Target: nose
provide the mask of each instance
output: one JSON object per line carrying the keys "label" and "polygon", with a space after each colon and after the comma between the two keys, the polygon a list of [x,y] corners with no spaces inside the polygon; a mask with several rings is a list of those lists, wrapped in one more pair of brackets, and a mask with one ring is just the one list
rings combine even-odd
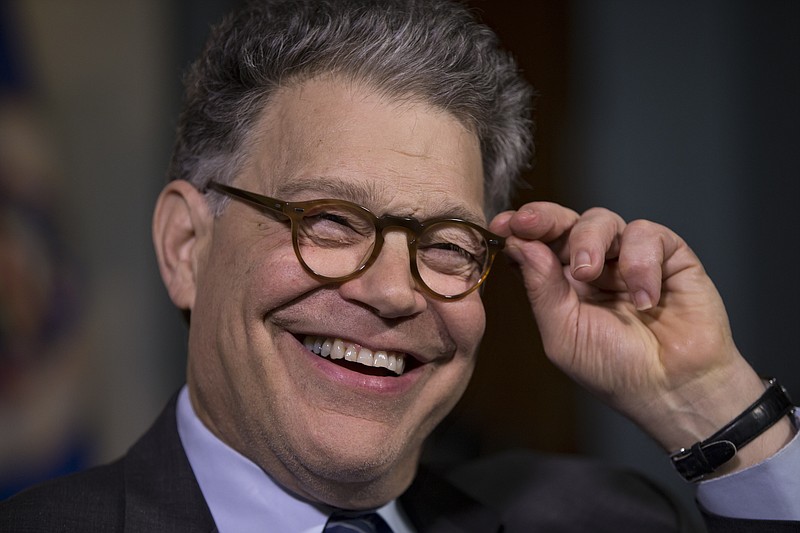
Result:
{"label": "nose", "polygon": [[410,270],[410,260],[405,231],[386,231],[382,248],[374,263],[359,276],[342,283],[339,288],[340,294],[346,299],[360,302],[374,309],[381,317],[390,318],[408,317],[421,312],[427,307],[427,301],[419,290]]}

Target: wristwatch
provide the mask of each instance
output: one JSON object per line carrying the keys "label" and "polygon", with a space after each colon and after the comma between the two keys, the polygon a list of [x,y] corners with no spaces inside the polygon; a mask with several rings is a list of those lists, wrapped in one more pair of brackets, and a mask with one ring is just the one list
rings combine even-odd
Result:
{"label": "wristwatch", "polygon": [[696,443],[689,448],[683,448],[669,456],[676,470],[688,481],[697,481],[712,473],[735,456],[737,451],[763,433],[783,417],[793,412],[794,407],[786,391],[775,378],[768,378],[768,388],[761,397],[730,423],[704,441]]}

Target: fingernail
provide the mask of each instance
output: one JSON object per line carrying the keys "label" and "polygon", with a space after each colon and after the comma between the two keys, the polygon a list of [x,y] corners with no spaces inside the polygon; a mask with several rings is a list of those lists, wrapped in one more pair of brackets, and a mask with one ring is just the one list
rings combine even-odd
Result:
{"label": "fingernail", "polygon": [[635,306],[637,310],[642,311],[650,310],[653,306],[652,301],[648,293],[644,290],[640,290],[633,294],[633,301]]}
{"label": "fingernail", "polygon": [[528,221],[532,220],[536,218],[536,214],[534,211],[527,209],[523,207],[518,212],[517,210],[516,216],[518,220]]}
{"label": "fingernail", "polygon": [[586,251],[580,251],[576,253],[573,262],[574,266],[572,270],[573,273],[577,272],[577,271],[591,266],[591,258],[590,254]]}

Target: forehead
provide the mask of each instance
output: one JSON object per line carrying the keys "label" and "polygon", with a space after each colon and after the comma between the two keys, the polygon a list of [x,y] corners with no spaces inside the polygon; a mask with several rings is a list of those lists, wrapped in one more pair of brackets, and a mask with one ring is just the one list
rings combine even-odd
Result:
{"label": "forehead", "polygon": [[361,84],[349,83],[337,78],[328,77],[309,80],[282,88],[271,98],[254,129],[248,146],[249,160],[244,180],[281,199],[296,200],[333,195],[361,203],[375,211],[429,218],[435,216],[454,216],[483,221],[483,175],[479,141],[476,135],[450,114],[420,102],[389,98]]}

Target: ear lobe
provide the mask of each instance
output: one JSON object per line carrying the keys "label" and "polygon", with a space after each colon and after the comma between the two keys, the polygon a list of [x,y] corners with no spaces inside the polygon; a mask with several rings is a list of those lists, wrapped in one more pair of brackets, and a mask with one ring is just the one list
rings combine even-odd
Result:
{"label": "ear lobe", "polygon": [[191,310],[195,301],[198,260],[209,234],[209,228],[212,217],[203,195],[192,185],[184,180],[176,180],[168,183],[162,191],[157,201],[152,226],[154,244],[161,276],[173,303],[182,310]]}

